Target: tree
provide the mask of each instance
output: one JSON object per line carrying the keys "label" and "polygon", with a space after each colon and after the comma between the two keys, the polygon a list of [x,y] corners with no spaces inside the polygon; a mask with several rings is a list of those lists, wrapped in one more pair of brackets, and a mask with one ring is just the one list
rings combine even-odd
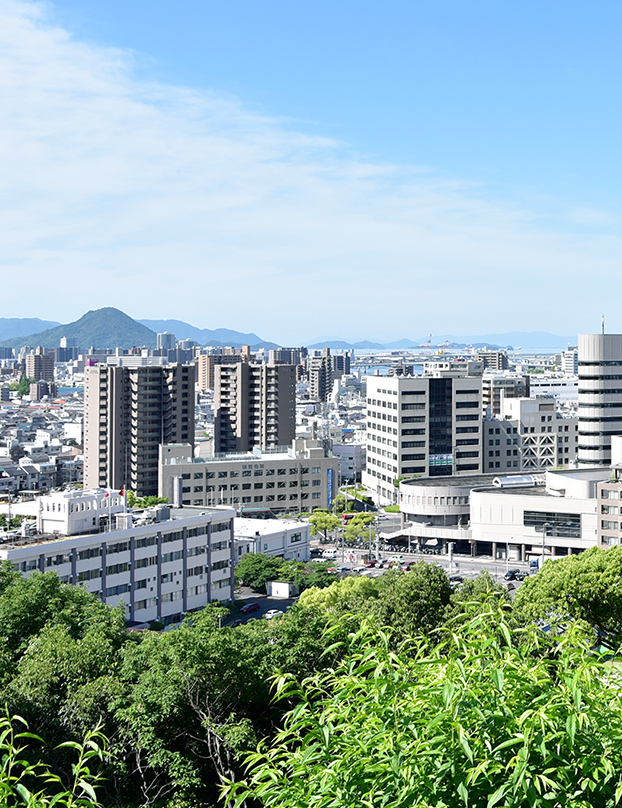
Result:
{"label": "tree", "polygon": [[369,526],[374,520],[374,514],[365,512],[360,512],[350,519],[346,525],[345,532],[346,541],[353,542],[360,538],[368,538],[370,534]]}
{"label": "tree", "polygon": [[337,669],[324,671],[299,684],[284,675],[278,682],[280,696],[297,702],[275,740],[248,756],[246,781],[226,781],[224,791],[228,806],[239,806],[243,800],[268,808],[325,808],[380,805],[402,807],[536,808],[612,806],[619,805],[622,764],[622,691],[617,673],[569,633],[558,645],[555,654],[542,653],[542,633],[537,627],[513,628],[505,623],[503,612],[490,611],[447,633],[439,645],[423,639],[410,644],[410,653],[392,652],[387,637],[364,626],[359,635],[359,651],[352,650]]}
{"label": "tree", "polygon": [[585,621],[602,640],[617,648],[622,641],[622,546],[607,548],[593,548],[577,555],[547,561],[536,575],[528,577],[517,591],[514,603],[514,612],[525,620],[545,620],[562,627],[572,620]]}
{"label": "tree", "polygon": [[451,587],[443,569],[437,565],[420,562],[411,567],[410,571],[406,573],[390,569],[378,579],[378,598],[370,602],[369,614],[377,627],[390,627],[392,634],[392,642],[398,643],[421,634],[429,635],[443,623],[446,609],[451,598]]}
{"label": "tree", "polygon": [[271,580],[279,580],[281,572],[284,562],[282,558],[269,556],[262,554],[258,554],[246,553],[240,560],[235,569],[236,579],[243,584],[259,591],[265,591],[266,583]]}
{"label": "tree", "polygon": [[327,540],[327,533],[339,528],[341,524],[341,520],[336,516],[325,511],[320,511],[316,509],[308,520],[311,526],[311,535],[314,536],[321,532],[323,533],[324,540]]}

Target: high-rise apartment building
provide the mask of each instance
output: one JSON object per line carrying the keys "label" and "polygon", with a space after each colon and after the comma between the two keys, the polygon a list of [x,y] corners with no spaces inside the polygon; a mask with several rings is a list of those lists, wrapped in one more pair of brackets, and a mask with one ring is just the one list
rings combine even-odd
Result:
{"label": "high-rise apartment building", "polygon": [[568,375],[578,375],[578,349],[575,347],[562,352],[561,357],[561,370]]}
{"label": "high-rise apartment building", "polygon": [[320,353],[313,356],[309,356],[307,362],[311,398],[321,402],[325,402],[332,391],[333,377],[333,368],[332,359],[329,348],[324,348]]}
{"label": "high-rise apartment building", "polygon": [[397,493],[394,481],[403,476],[432,477],[480,473],[482,469],[481,403],[482,391],[481,376],[460,376],[439,372],[434,375],[415,377],[384,377],[368,376],[367,381],[367,430],[366,469],[362,475],[362,481],[381,505],[394,501]]}
{"label": "high-rise apartment building", "polygon": [[257,446],[264,450],[271,447],[290,445],[295,436],[295,396],[296,384],[295,365],[258,365],[241,362],[233,365],[220,365],[215,367],[214,432],[214,451],[218,453],[250,451]]}
{"label": "high-rise apartment building", "polygon": [[25,373],[28,378],[37,381],[53,381],[54,377],[54,360],[53,356],[47,355],[44,348],[38,345],[34,353],[27,354],[25,357]]}
{"label": "high-rise apartment building", "polygon": [[139,496],[157,495],[158,483],[158,449],[160,444],[181,442],[194,444],[194,365],[168,365],[135,367],[99,365],[86,368],[85,389],[85,444],[84,475],[85,487],[129,488]]}
{"label": "high-rise apartment building", "polygon": [[196,362],[197,366],[197,388],[199,392],[206,392],[215,388],[215,371],[218,366],[223,365],[234,365],[246,360],[244,356],[240,353],[215,353],[211,354],[200,354],[197,358]]}
{"label": "high-rise apartment building", "polygon": [[580,465],[609,466],[611,462],[611,435],[622,435],[622,335],[584,334],[579,336],[578,349],[578,427],[578,461]]}
{"label": "high-rise apartment building", "polygon": [[497,370],[507,370],[509,367],[509,361],[506,351],[483,350],[485,351],[477,351],[477,359],[483,362],[484,369]]}
{"label": "high-rise apartment building", "polygon": [[501,412],[504,399],[511,398],[522,398],[530,396],[530,376],[508,372],[485,372],[482,378],[482,399],[483,415],[487,417],[498,417]]}
{"label": "high-rise apartment building", "polygon": [[175,334],[168,332],[163,332],[161,333],[157,333],[156,342],[156,349],[159,351],[171,351],[175,349],[176,345],[176,338]]}

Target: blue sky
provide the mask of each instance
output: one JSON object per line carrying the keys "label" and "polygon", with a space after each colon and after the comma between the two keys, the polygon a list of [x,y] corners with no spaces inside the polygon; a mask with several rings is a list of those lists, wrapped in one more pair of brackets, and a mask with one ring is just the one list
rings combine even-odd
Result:
{"label": "blue sky", "polygon": [[622,330],[622,317],[614,306],[621,262],[619,52],[622,6],[612,3],[542,2],[256,2],[68,0],[45,4],[0,0],[0,94],[6,114],[0,124],[0,222],[5,314],[70,320],[99,305],[116,305],[136,317],[183,319],[203,327],[229,327],[296,344],[322,334],[388,339],[439,333],[475,333],[511,330],[548,330],[563,334],[598,329],[602,310],[611,329]]}

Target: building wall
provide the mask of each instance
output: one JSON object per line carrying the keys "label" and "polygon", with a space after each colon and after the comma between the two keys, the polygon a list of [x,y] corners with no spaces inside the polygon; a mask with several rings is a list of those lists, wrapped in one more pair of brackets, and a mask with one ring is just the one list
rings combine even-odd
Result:
{"label": "building wall", "polygon": [[235,518],[234,527],[236,550],[236,563],[246,553],[260,553],[265,555],[281,557],[287,560],[308,561],[310,548],[310,525],[305,522],[289,522],[270,520]]}
{"label": "building wall", "polygon": [[393,482],[400,476],[443,476],[481,473],[482,467],[481,418],[481,376],[470,377],[450,375],[446,376],[400,377],[367,377],[367,433],[366,468],[362,476],[363,483],[381,504],[394,501],[398,496]]}
{"label": "building wall", "polygon": [[250,451],[256,447],[265,448],[289,445],[295,437],[295,367],[291,365],[252,365],[245,362],[231,366],[221,365],[216,367],[215,375],[214,426],[214,449],[216,453]]}
{"label": "building wall", "polygon": [[166,623],[177,622],[184,613],[201,608],[213,600],[224,601],[232,599],[234,554],[233,535],[233,511],[224,509],[207,514],[194,514],[168,521],[146,525],[134,525],[131,529],[91,535],[60,538],[17,546],[4,545],[0,547],[0,559],[9,561],[26,576],[37,571],[54,571],[63,582],[84,586],[112,607],[122,602],[127,620],[137,622],[160,620]]}
{"label": "building wall", "polygon": [[578,460],[579,464],[609,466],[611,461],[611,435],[622,434],[622,335],[583,334],[579,336],[578,351],[579,391],[579,427]]}
{"label": "building wall", "polygon": [[287,512],[331,507],[333,498],[337,493],[337,458],[325,457],[322,450],[311,451],[310,456],[279,454],[255,454],[211,460],[192,458],[184,447],[162,446],[161,452],[159,491],[161,496],[174,500],[174,480],[181,477],[182,503],[197,506],[231,505],[240,508],[256,508]]}
{"label": "building wall", "polygon": [[139,496],[156,495],[158,483],[158,448],[160,444],[182,440],[194,444],[194,365],[176,365],[164,367],[117,367],[100,365],[85,369],[85,486],[90,487],[118,488],[128,487]]}

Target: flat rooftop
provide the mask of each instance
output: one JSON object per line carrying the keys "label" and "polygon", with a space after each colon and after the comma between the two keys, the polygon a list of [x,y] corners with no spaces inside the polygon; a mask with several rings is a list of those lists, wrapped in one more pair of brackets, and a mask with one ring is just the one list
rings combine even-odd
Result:
{"label": "flat rooftop", "polygon": [[523,475],[500,475],[498,472],[494,474],[459,476],[455,475],[424,478],[415,478],[402,481],[400,484],[425,487],[436,487],[440,486],[447,487],[467,487],[471,488],[489,486],[495,478],[502,476],[525,476]]}

